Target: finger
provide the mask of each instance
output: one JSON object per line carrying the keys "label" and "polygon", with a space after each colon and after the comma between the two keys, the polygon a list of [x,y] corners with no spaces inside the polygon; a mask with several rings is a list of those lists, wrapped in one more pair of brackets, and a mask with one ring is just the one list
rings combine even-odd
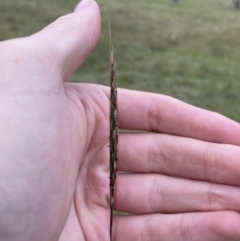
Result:
{"label": "finger", "polygon": [[[148,131],[164,133],[182,136],[213,142],[240,145],[240,135],[235,134],[240,132],[240,125],[237,123],[219,114],[200,109],[173,98],[166,96],[155,94],[122,89],[118,89],[119,126],[123,129],[134,130]],[[105,92],[109,97],[109,90],[105,87]]]}
{"label": "finger", "polygon": [[44,29],[35,35],[33,35],[38,44],[38,48],[42,49],[45,54],[49,56],[49,64],[54,65],[58,65],[61,69],[64,80],[66,80],[84,61],[89,54],[93,49],[98,41],[100,33],[100,26],[101,22],[100,17],[100,12],[97,3],[93,0],[82,0],[76,8],[74,13],[69,14],[61,17]]}
{"label": "finger", "polygon": [[240,198],[240,188],[230,186],[183,179],[161,175],[151,174],[119,174],[116,181],[115,208],[118,211],[140,214],[162,213],[202,212],[231,210],[240,212],[239,200]]}
{"label": "finger", "polygon": [[240,186],[240,164],[239,160],[240,152],[240,147],[231,145],[219,144],[215,144],[192,139],[174,136],[160,134],[134,134],[122,133],[119,139],[118,170],[127,172],[158,173],[175,176],[231,185]]}
{"label": "finger", "polygon": [[135,216],[117,216],[114,220],[114,241],[126,241],[145,240],[184,241],[236,241],[240,240],[240,231],[239,226],[240,218],[238,213],[227,211],[223,212],[201,213],[178,214],[172,215],[157,215]]}

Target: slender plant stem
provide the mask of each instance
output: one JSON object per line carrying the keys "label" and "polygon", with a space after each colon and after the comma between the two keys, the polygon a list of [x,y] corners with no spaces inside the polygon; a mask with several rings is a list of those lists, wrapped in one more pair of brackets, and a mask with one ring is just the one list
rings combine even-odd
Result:
{"label": "slender plant stem", "polygon": [[109,26],[110,48],[110,138],[109,136],[110,142],[110,210],[110,240],[112,240],[112,234],[113,218],[114,202],[114,198],[115,184],[117,168],[117,163],[118,141],[118,119],[117,98],[117,94],[116,77],[113,47],[111,37],[111,31],[110,20],[109,22]]}

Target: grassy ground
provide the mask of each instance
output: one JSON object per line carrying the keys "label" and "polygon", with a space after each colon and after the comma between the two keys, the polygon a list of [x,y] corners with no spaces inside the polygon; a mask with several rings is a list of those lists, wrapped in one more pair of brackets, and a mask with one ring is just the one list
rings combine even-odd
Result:
{"label": "grassy ground", "polygon": [[[232,0],[179,0],[180,4],[176,5],[172,4],[171,0],[140,0],[136,1],[130,0],[98,0],[102,13],[102,35],[98,46],[84,64],[72,77],[69,81],[78,82],[92,82],[108,85],[109,79],[108,67],[109,57],[108,19],[111,17],[113,40],[117,65],[118,85],[121,87],[149,91],[170,95],[195,105],[219,112],[240,122],[240,70],[239,66],[240,60],[240,12],[232,8]],[[78,1],[72,0],[23,0],[19,1],[13,0],[0,0],[0,40],[27,35],[39,30],[59,16],[72,10]]]}

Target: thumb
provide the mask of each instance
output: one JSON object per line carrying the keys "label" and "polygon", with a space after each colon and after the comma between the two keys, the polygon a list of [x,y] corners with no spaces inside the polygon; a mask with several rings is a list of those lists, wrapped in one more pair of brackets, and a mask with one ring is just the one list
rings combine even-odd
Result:
{"label": "thumb", "polygon": [[65,81],[84,61],[93,49],[97,43],[100,35],[101,25],[101,21],[99,8],[97,4],[94,0],[82,0],[75,9],[74,13],[69,14],[61,17],[38,33],[33,36],[31,36],[37,39],[40,45],[49,56],[50,63],[48,64],[53,64],[59,66],[62,72],[62,76]]}

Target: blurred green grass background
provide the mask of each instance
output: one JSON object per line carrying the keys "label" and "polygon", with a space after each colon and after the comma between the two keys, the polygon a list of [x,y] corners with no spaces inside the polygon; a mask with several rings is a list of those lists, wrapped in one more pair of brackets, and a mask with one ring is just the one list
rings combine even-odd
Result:
{"label": "blurred green grass background", "polygon": [[[219,112],[235,120],[240,122],[240,21],[240,11],[234,9],[231,0],[179,0],[179,4],[173,4],[171,0],[97,0],[102,12],[102,34],[98,46],[71,78],[71,82],[88,82],[109,85],[109,47],[108,20],[111,19],[112,31],[117,69],[118,87],[148,91],[170,95],[197,106]],[[0,0],[0,40],[26,36],[38,31],[58,17],[72,11],[77,3],[77,0],[18,0]]]}

